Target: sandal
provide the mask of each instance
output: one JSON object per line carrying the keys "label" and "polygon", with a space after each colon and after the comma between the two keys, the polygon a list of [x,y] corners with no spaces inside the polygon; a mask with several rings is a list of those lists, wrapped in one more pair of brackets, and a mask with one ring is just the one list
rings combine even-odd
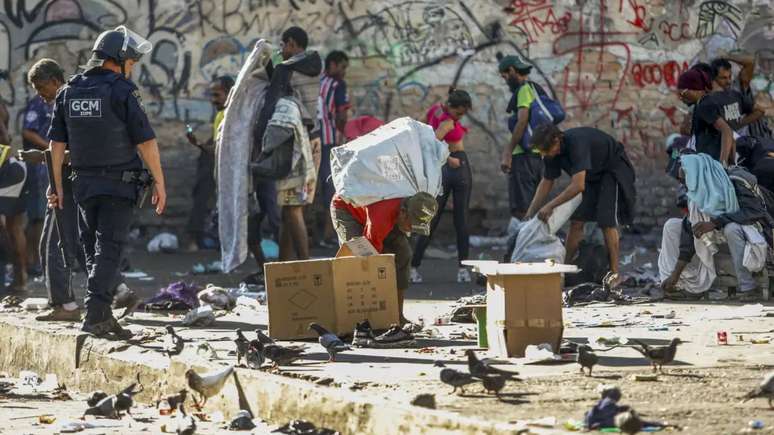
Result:
{"label": "sandal", "polygon": [[697,293],[693,293],[680,289],[675,288],[675,289],[664,292],[664,299],[678,301],[696,301],[701,300],[707,298],[708,292]]}

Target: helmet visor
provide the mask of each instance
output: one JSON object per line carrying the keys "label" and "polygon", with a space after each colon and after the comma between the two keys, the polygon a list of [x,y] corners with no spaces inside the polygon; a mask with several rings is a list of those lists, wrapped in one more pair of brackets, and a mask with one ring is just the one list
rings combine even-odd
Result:
{"label": "helmet visor", "polygon": [[122,32],[125,34],[123,50],[130,58],[137,60],[145,54],[149,53],[153,47],[152,43],[126,27],[127,26],[119,26],[114,30]]}

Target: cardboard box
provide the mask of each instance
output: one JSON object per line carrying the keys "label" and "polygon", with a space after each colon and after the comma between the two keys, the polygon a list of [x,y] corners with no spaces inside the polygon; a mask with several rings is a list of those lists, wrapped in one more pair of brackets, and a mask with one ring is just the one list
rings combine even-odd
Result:
{"label": "cardboard box", "polygon": [[[394,255],[379,255],[366,239],[361,238],[344,245],[336,258],[312,260],[269,263],[265,265],[270,336],[278,340],[309,338],[317,337],[314,331],[308,331],[308,323],[315,322],[340,335],[351,334],[356,323],[368,319],[374,329],[384,329],[399,321],[396,276]],[[363,254],[359,256],[350,255],[355,253]]]}
{"label": "cardboard box", "polygon": [[476,271],[487,276],[487,338],[491,353],[500,357],[523,357],[527,346],[548,343],[558,352],[563,332],[562,307],[562,273],[576,273],[578,267],[553,263],[534,263],[500,264],[496,262],[480,262],[473,261],[463,263],[473,266]]}

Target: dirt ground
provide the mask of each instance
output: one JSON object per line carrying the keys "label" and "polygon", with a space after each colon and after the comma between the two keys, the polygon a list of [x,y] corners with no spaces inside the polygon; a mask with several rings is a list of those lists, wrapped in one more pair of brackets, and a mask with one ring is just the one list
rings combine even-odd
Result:
{"label": "dirt ground", "polygon": [[472,385],[463,396],[450,394],[451,388],[435,380],[435,373],[428,373],[429,381],[401,384],[400,389],[387,386],[367,387],[364,391],[382,395],[397,401],[405,401],[421,393],[435,392],[437,408],[492,421],[521,422],[555,416],[558,430],[568,421],[582,421],[584,415],[599,399],[598,387],[607,384],[617,385],[623,392],[622,404],[632,406],[644,419],[678,425],[685,434],[731,434],[748,432],[750,420],[760,420],[766,425],[755,433],[774,433],[774,409],[769,409],[766,400],[762,399],[741,403],[740,398],[759,383],[765,373],[774,367],[730,367],[698,369],[667,368],[656,382],[633,381],[634,374],[651,374],[650,370],[628,371],[619,375],[606,372],[588,378],[580,374],[533,378],[508,384],[499,398],[483,393],[479,384]]}
{"label": "dirt ground", "polygon": [[[740,397],[759,383],[765,373],[774,369],[774,345],[712,348],[713,355],[704,362],[695,354],[714,344],[714,332],[720,325],[705,325],[699,335],[698,321],[686,319],[719,305],[710,303],[678,306],[678,318],[687,321],[680,326],[648,331],[648,323],[628,327],[595,329],[569,328],[564,336],[590,340],[591,334],[659,339],[663,343],[673,336],[693,335],[694,346],[680,351],[678,357],[689,362],[666,367],[656,382],[634,381],[632,375],[651,373],[644,360],[630,350],[624,355],[612,354],[592,378],[579,375],[575,363],[536,372],[533,365],[515,368],[527,373],[523,382],[509,384],[500,399],[482,393],[476,384],[463,397],[449,394],[450,388],[438,382],[438,369],[432,366],[432,358],[442,358],[453,368],[465,371],[460,348],[451,358],[443,348],[435,355],[419,352],[377,355],[363,350],[343,355],[342,362],[335,365],[319,364],[325,358],[321,352],[309,356],[317,365],[302,370],[317,377],[332,377],[339,383],[351,385],[355,378],[370,379],[357,385],[358,392],[385,398],[395,403],[408,403],[419,393],[434,393],[438,409],[492,421],[517,422],[554,417],[556,424],[551,428],[530,427],[531,433],[564,433],[563,426],[567,421],[582,421],[584,414],[599,398],[598,387],[603,384],[616,384],[623,392],[622,404],[630,405],[646,419],[679,425],[685,434],[727,434],[748,432],[750,420],[760,420],[765,427],[755,433],[774,433],[774,412],[763,399],[740,404]],[[130,256],[133,268],[145,271],[153,280],[127,279],[129,286],[146,298],[171,282],[182,280],[203,285],[210,282],[226,287],[234,286],[255,267],[249,262],[231,275],[192,275],[188,273],[194,263],[208,263],[217,259],[215,251],[192,254],[149,255],[140,249],[134,249]],[[456,267],[453,251],[441,247],[438,258],[430,258],[423,264],[424,284],[412,286],[408,294],[408,314],[411,319],[422,313],[428,319],[447,308],[449,301],[484,290],[477,283],[461,284],[454,282]],[[51,433],[57,425],[36,424],[38,415],[51,413],[60,421],[79,417],[85,407],[82,401],[50,401],[0,397],[0,433]],[[82,433],[159,433],[162,422],[155,410],[140,407],[136,413],[137,420],[123,419],[119,428],[101,428],[88,430]],[[654,313],[671,310],[674,306],[657,303],[628,309],[572,309],[565,322],[620,316],[627,313],[637,319],[649,319],[637,314],[647,309]],[[721,326],[729,330],[774,330],[774,319],[759,317]],[[654,262],[654,252],[641,250],[628,269]],[[503,251],[475,249],[472,258],[498,258]],[[184,330],[185,338],[214,333],[228,335],[233,331]],[[221,429],[211,423],[202,423],[200,433],[223,433]],[[31,285],[31,292],[38,297],[46,294],[40,282]],[[81,274],[76,280],[76,295],[83,295]],[[328,251],[312,250],[315,256],[331,255]],[[473,346],[470,341],[452,346]],[[624,257],[635,248],[623,249]],[[252,433],[265,433],[265,427]],[[402,374],[390,378],[390,372]]]}

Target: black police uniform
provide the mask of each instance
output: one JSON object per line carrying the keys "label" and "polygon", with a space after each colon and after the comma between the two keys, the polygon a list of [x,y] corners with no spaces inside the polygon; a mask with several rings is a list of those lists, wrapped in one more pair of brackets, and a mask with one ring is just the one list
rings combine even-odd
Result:
{"label": "black police uniform", "polygon": [[137,185],[123,181],[126,174],[143,170],[136,148],[137,144],[156,138],[142,106],[136,86],[122,75],[100,67],[96,67],[74,77],[58,92],[49,136],[51,140],[66,143],[70,151],[70,159],[73,172],[72,183],[73,195],[78,206],[78,223],[81,242],[84,248],[88,275],[85,304],[87,309],[85,324],[94,324],[109,320],[112,315],[110,309],[119,276],[123,250],[133,218],[134,207],[137,197]]}

